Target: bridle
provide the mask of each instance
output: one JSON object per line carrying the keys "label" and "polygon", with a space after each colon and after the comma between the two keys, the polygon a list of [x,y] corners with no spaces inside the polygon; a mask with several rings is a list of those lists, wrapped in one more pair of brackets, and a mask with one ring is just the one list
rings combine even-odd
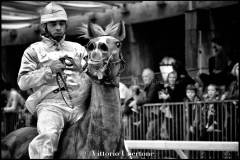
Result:
{"label": "bridle", "polygon": [[[94,79],[95,82],[106,85],[111,86],[119,87],[118,86],[118,82],[116,82],[116,78],[114,77],[120,77],[120,75],[125,69],[126,62],[125,61],[123,58],[122,52],[119,52],[119,57],[117,60],[113,61],[112,60],[113,54],[111,54],[108,58],[104,58],[100,60],[97,62],[91,59],[91,55],[89,53],[88,55],[85,59],[87,63],[86,64],[83,68],[83,69],[87,68],[87,67],[89,64],[94,65],[99,65],[103,64],[99,71],[105,75],[102,79],[99,80],[97,77],[87,70],[87,72],[86,72],[90,77]],[[112,68],[113,68],[120,63],[120,68],[116,74],[115,75],[111,75],[112,73]]]}

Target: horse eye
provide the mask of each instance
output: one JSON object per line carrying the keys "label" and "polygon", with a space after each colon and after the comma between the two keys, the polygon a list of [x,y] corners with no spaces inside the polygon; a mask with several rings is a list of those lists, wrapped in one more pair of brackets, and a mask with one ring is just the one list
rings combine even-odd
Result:
{"label": "horse eye", "polygon": [[95,43],[90,43],[89,45],[88,43],[87,49],[91,51],[95,49],[96,47]]}
{"label": "horse eye", "polygon": [[116,42],[116,45],[118,49],[121,45],[121,43],[120,42]]}
{"label": "horse eye", "polygon": [[108,49],[107,45],[103,43],[99,43],[99,47],[98,45],[99,49],[101,49],[103,51],[108,51]]}

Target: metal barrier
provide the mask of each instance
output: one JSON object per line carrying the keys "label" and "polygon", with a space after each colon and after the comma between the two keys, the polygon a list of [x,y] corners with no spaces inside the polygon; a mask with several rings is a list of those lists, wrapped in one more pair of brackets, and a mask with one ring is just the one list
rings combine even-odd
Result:
{"label": "metal barrier", "polygon": [[1,136],[3,137],[5,136],[11,132],[17,129],[24,127],[31,126],[32,116],[29,112],[27,112],[24,110],[20,110],[17,112],[3,113],[2,111],[1,116]]}
{"label": "metal barrier", "polygon": [[[141,140],[153,142],[153,140],[160,140],[171,143],[171,141],[183,143],[189,141],[187,142],[195,141],[193,148],[189,147],[183,154],[180,150],[173,147],[172,150],[167,151],[164,149],[156,148],[154,151],[154,144],[152,149],[147,148],[143,149],[130,147],[131,152],[148,153],[155,153],[149,157],[145,156],[145,158],[205,158],[209,159],[214,158],[239,158],[239,152],[232,150],[221,148],[221,150],[216,149],[220,145],[224,146],[223,143],[218,143],[223,141],[228,142],[228,145],[235,145],[239,140],[237,134],[239,124],[238,105],[238,100],[229,100],[227,101],[201,102],[190,103],[167,103],[149,104],[139,107],[137,111],[133,111],[131,115],[124,116],[125,132],[125,139],[127,144],[131,144],[131,140],[136,140],[136,146],[140,145]],[[199,152],[197,149],[199,144],[201,147],[203,141],[209,141],[216,148],[209,148],[206,142],[204,149],[199,148]]]}
{"label": "metal barrier", "polygon": [[2,113],[1,116],[2,117],[1,120],[1,136],[5,136],[6,135],[12,131],[17,129],[18,121],[18,114],[14,112],[15,113],[10,112],[12,113]]}

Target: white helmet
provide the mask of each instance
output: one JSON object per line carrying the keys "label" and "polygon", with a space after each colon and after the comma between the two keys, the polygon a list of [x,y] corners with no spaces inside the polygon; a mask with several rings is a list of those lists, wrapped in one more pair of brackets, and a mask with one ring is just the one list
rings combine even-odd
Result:
{"label": "white helmet", "polygon": [[68,19],[67,20],[67,15],[63,7],[53,2],[49,3],[45,8],[44,7],[41,13],[40,22],[41,24],[46,23],[52,21],[57,21],[62,20],[67,21]]}

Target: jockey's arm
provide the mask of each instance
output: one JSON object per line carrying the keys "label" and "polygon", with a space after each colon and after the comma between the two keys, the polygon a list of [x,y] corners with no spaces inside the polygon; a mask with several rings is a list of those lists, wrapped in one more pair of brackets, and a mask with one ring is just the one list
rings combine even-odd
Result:
{"label": "jockey's arm", "polygon": [[50,68],[51,67],[44,67],[38,68],[38,63],[39,63],[36,51],[34,50],[35,49],[30,47],[25,50],[25,51],[22,58],[21,63],[20,69],[18,75],[17,81],[19,86],[21,90],[26,90],[40,86],[46,83],[47,83],[48,80],[52,79],[52,72]]}

